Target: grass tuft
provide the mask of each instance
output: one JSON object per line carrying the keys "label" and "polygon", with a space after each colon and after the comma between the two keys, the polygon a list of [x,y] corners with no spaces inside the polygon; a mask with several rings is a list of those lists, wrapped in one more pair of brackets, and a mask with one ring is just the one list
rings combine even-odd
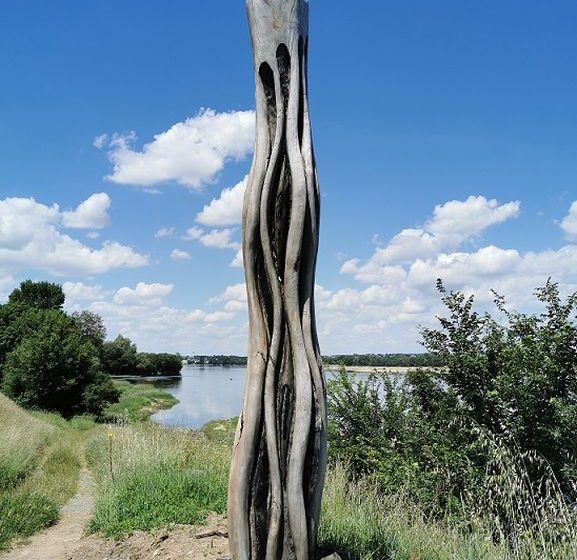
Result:
{"label": "grass tuft", "polygon": [[139,529],[147,530],[172,524],[200,523],[210,511],[224,512],[226,508],[226,497],[230,459],[230,453],[227,447],[209,441],[202,433],[164,428],[153,424],[133,424],[125,426],[110,426],[108,433],[100,433],[88,444],[87,457],[98,486],[98,496],[89,529],[117,538]]}

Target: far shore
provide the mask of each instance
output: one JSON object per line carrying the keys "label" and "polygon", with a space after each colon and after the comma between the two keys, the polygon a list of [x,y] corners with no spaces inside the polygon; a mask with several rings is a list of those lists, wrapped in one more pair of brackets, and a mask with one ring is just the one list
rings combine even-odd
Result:
{"label": "far shore", "polygon": [[[345,371],[352,373],[389,373],[393,372],[400,373],[405,373],[419,369],[417,366],[345,366]],[[324,369],[327,371],[339,371],[342,366],[338,364],[323,364]]]}

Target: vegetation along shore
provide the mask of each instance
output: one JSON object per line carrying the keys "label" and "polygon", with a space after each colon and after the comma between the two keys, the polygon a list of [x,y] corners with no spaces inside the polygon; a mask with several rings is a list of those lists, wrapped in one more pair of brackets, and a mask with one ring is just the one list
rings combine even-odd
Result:
{"label": "vegetation along shore", "polygon": [[[534,292],[543,312],[532,316],[510,312],[501,297],[495,300],[502,322],[475,311],[473,299],[437,285],[446,312],[437,329],[423,330],[423,343],[445,366],[409,369],[400,378],[387,368],[359,378],[342,368],[328,385],[329,417],[329,468],[318,538],[324,553],[336,551],[345,559],[449,560],[556,560],[577,558],[576,471],[574,434],[577,423],[577,356],[576,295],[563,299],[553,281]],[[48,379],[72,379],[61,365],[49,361],[33,377],[29,368],[17,369],[31,353],[28,340],[41,328],[50,342],[72,336],[71,347],[84,356],[92,352],[63,311],[26,305],[15,312],[13,301],[0,308],[3,349],[13,343],[20,327],[33,318],[39,327],[21,335],[17,360],[10,351],[3,355],[3,379],[0,400],[0,553],[1,560],[15,560],[41,542],[43,547],[73,517],[85,520],[88,534],[59,545],[57,557],[94,560],[120,553],[138,558],[167,558],[186,549],[195,558],[226,558],[226,502],[231,446],[237,419],[214,420],[198,431],[166,428],[148,421],[150,413],[173,404],[175,399],[155,386],[107,378],[95,361],[87,371],[73,359],[82,386],[69,393],[57,382],[53,385],[66,396],[67,409],[42,410],[43,400],[29,400],[34,393],[18,391],[20,374],[26,387],[49,387]],[[26,544],[21,541],[47,527],[48,531]],[[104,398],[96,405],[94,400],[95,382]],[[59,337],[48,336],[52,327],[58,328]]]}

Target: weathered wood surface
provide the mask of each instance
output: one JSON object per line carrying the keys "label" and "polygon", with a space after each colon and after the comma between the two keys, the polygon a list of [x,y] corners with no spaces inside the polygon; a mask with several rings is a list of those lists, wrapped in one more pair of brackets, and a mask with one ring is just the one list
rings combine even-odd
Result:
{"label": "weathered wood surface", "polygon": [[228,510],[230,548],[234,560],[308,560],[313,558],[326,465],[326,395],[315,323],[314,290],[319,221],[319,195],[311,135],[307,91],[308,1],[304,0],[246,0],[254,56],[257,130],[254,156],[244,200],[243,219],[243,254],[248,297],[249,335],[247,374],[243,407],[236,433],[230,479]]}

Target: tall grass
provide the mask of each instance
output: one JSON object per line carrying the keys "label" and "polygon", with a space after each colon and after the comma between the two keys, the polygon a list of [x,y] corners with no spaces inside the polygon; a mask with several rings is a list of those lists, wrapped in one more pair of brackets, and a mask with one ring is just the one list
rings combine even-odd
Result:
{"label": "tall grass", "polygon": [[[446,560],[577,560],[577,516],[573,507],[566,502],[552,473],[540,458],[533,454],[518,453],[492,438],[485,440],[480,435],[480,444],[493,446],[490,463],[484,478],[475,489],[469,489],[462,501],[462,510],[458,516],[448,515],[441,519],[428,518],[419,506],[407,498],[402,491],[392,494],[380,494],[377,485],[367,479],[352,483],[346,468],[337,464],[329,473],[325,490],[319,536],[321,544],[328,549],[336,550],[346,559]],[[528,475],[536,469],[542,469],[542,477],[536,484]]]}
{"label": "tall grass", "polygon": [[400,560],[494,560],[506,558],[507,551],[503,545],[495,545],[482,533],[471,533],[463,532],[449,522],[428,520],[422,511],[401,493],[389,495],[380,494],[376,485],[367,480],[351,482],[346,468],[339,464],[329,471],[325,488],[319,532],[319,545],[331,551],[336,550],[346,559],[365,560],[389,559]]}
{"label": "tall grass", "polygon": [[31,414],[0,394],[0,472],[0,550],[7,548],[14,539],[27,537],[58,520],[59,507],[76,492],[82,451],[82,433],[75,425],[86,427],[91,423],[88,419],[82,419],[70,424],[57,415],[38,413]]}
{"label": "tall grass", "polygon": [[50,435],[53,431],[53,427],[40,420],[34,418],[8,398],[0,393],[0,425],[2,432],[0,440],[0,490],[5,490],[14,487],[28,476],[37,465],[43,449],[47,444]]}
{"label": "tall grass", "polygon": [[137,529],[147,529],[174,524],[195,524],[201,522],[210,511],[224,512],[226,508],[226,498],[230,453],[227,447],[217,443],[210,443],[205,434],[182,430],[167,429],[153,424],[131,424],[123,426],[110,426],[108,432],[101,432],[90,441],[87,450],[88,461],[98,485],[98,495],[90,528],[112,537],[119,537]]}

